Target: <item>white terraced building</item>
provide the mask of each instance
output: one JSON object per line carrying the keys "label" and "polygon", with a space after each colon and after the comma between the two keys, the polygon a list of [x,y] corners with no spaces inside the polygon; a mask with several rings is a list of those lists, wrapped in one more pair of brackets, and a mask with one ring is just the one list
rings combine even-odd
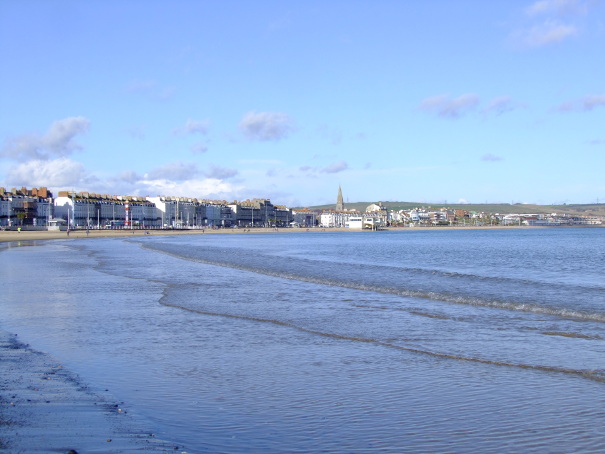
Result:
{"label": "white terraced building", "polygon": [[13,188],[8,192],[4,188],[0,188],[0,226],[4,227],[25,226],[32,226],[39,227],[48,225],[53,213],[52,204],[52,194],[45,188],[36,189],[38,188],[27,189],[24,187],[20,189]]}
{"label": "white terraced building", "polygon": [[160,222],[161,218],[155,205],[141,197],[103,195],[84,192],[78,193],[65,191],[60,193],[54,202],[55,217],[64,219],[70,228],[120,228],[126,226],[141,228],[153,228],[161,226]]}

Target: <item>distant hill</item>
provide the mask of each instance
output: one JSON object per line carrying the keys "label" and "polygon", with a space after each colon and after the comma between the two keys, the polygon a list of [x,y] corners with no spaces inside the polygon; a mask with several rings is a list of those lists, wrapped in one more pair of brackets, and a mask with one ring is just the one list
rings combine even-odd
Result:
{"label": "distant hill", "polygon": [[[605,216],[605,203],[601,204],[576,204],[554,205],[512,204],[442,204],[436,203],[432,204],[420,202],[396,202],[382,201],[383,206],[391,210],[409,210],[414,208],[437,209],[446,208],[480,212],[508,214],[514,213],[523,214],[547,214],[551,213],[575,215],[588,216]],[[370,205],[377,202],[350,202],[345,204],[345,209],[354,209],[363,212]],[[324,205],[305,207],[309,209],[314,210],[334,209],[335,204]]]}

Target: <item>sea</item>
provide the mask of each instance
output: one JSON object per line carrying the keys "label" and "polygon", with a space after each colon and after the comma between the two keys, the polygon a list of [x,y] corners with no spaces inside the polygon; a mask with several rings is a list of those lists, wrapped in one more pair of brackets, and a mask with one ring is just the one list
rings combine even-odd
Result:
{"label": "sea", "polygon": [[361,232],[284,232],[158,236],[138,234],[128,238],[78,239],[8,243],[0,247],[0,327],[60,361],[94,389],[111,392],[134,417],[146,423],[157,436],[184,445],[188,453],[428,453],[538,453],[605,452],[605,228],[570,228],[455,230],[429,230]]}

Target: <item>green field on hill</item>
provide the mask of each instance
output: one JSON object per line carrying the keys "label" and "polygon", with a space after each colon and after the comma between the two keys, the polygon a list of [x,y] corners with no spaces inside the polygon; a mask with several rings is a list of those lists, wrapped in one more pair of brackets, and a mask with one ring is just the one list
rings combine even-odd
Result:
{"label": "green field on hill", "polygon": [[[423,208],[429,210],[438,210],[442,208],[457,209],[466,210],[472,212],[480,212],[506,214],[552,214],[550,213],[586,216],[605,216],[605,204],[576,204],[554,205],[512,204],[439,204],[440,203],[431,204],[424,202],[390,202],[388,201],[381,204],[390,210],[408,210],[416,208]],[[345,204],[345,209],[352,209],[364,212],[368,206],[376,202],[354,202]],[[334,209],[335,204],[307,207],[308,209],[315,210]]]}

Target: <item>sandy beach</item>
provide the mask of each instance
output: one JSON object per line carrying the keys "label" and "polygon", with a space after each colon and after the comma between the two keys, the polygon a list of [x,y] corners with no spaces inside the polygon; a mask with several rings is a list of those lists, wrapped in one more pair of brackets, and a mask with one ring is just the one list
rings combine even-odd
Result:
{"label": "sandy beach", "polygon": [[[69,453],[104,452],[186,452],[182,446],[159,439],[138,421],[132,419],[125,407],[105,390],[94,390],[50,356],[20,341],[18,335],[0,329],[0,362],[2,366],[0,373],[0,451],[14,453],[46,452]],[[0,242],[26,242],[38,240],[67,239],[67,232],[39,231],[0,231]],[[85,231],[70,232],[69,239],[77,240],[107,237],[132,236],[130,231],[90,231],[88,236]],[[177,232],[149,232],[153,234],[168,234]],[[144,235],[143,231],[136,231],[136,235]]]}
{"label": "sandy beach", "polygon": [[[0,242],[41,240],[62,239],[90,239],[99,238],[144,236],[187,235],[228,234],[258,233],[275,232],[275,229],[258,228],[250,229],[229,229],[189,229],[177,230],[178,229],[155,230],[89,230],[89,232],[83,229],[73,230],[68,235],[66,231],[33,231],[23,230],[20,232],[12,230],[10,231],[0,231]],[[279,232],[302,232],[307,231],[307,229],[278,229]],[[340,231],[349,229],[325,229],[329,231]],[[310,232],[318,232],[323,229],[309,229]]]}
{"label": "sandy beach", "polygon": [[[201,230],[197,229],[169,230],[90,230],[87,234],[86,230],[72,230],[68,236],[66,231],[32,231],[24,230],[20,232],[16,231],[0,231],[0,242],[44,240],[61,239],[87,239],[117,237],[182,235],[247,234],[274,233],[317,233],[336,232],[371,233],[371,230],[355,230],[347,228],[285,228],[281,229],[267,228],[237,229],[228,228],[224,229],[209,229]],[[411,232],[420,230],[435,231],[477,230],[492,229],[527,229],[548,228],[541,226],[458,226],[454,227],[389,227],[381,231],[407,231]]]}
{"label": "sandy beach", "polygon": [[185,452],[183,447],[157,438],[129,416],[127,409],[107,392],[93,391],[75,375],[47,355],[19,341],[18,335],[0,330],[0,358],[2,365],[0,380],[0,450],[12,453],[49,452],[66,453],[107,452]]}

